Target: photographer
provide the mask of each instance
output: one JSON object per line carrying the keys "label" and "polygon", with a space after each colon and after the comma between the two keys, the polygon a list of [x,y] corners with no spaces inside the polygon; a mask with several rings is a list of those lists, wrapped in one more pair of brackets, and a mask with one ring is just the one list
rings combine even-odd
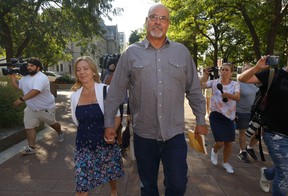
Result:
{"label": "photographer", "polygon": [[62,132],[60,124],[55,120],[55,97],[51,94],[49,81],[46,75],[41,72],[42,66],[41,62],[35,58],[29,58],[27,66],[28,75],[22,76],[18,83],[14,74],[9,75],[12,81],[13,86],[22,90],[24,95],[18,99],[14,102],[14,106],[17,106],[25,102],[27,106],[24,111],[24,124],[27,138],[28,142],[28,146],[20,153],[25,154],[35,154],[35,148],[36,132],[35,127],[39,126],[40,121],[43,121],[49,125],[55,130],[56,130],[59,136],[59,142],[64,142],[64,133]]}
{"label": "photographer", "polygon": [[[287,116],[288,106],[287,102],[288,98],[288,66],[286,66],[282,69],[279,69],[275,74],[270,88],[268,92],[268,98],[266,106],[261,116],[262,118],[264,130],[263,137],[264,141],[267,146],[269,153],[274,164],[274,167],[268,168],[262,167],[260,170],[261,175],[260,180],[260,186],[263,191],[268,192],[270,188],[269,181],[273,179],[272,190],[272,196],[285,196],[288,192],[288,158],[287,154],[288,146],[288,131]],[[256,65],[250,69],[245,71],[238,77],[239,81],[249,83],[261,84],[263,89],[267,88],[269,72],[269,66],[266,60],[269,56],[265,56],[260,58]]]}
{"label": "photographer", "polygon": [[[207,88],[205,89],[204,90],[204,96],[206,99],[206,113],[205,117],[208,118],[209,118],[210,110],[211,98],[212,94],[212,90],[211,88]],[[208,78],[208,80],[213,80],[214,78],[214,73],[219,71],[218,70],[218,69],[214,67],[209,67],[211,68],[206,68],[203,70],[204,74],[207,72],[209,73]],[[216,77],[215,78],[216,80]]]}

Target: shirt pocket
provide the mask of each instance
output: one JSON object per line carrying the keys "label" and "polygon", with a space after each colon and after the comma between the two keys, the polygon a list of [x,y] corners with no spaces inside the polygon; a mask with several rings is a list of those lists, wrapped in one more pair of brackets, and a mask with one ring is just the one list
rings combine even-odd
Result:
{"label": "shirt pocket", "polygon": [[143,79],[151,77],[151,73],[155,72],[155,70],[153,70],[153,66],[150,65],[152,65],[150,60],[137,60],[139,61],[135,61],[132,65],[132,75],[131,73],[132,78],[139,80],[143,80]]}
{"label": "shirt pocket", "polygon": [[135,61],[132,66],[132,69],[135,70],[142,70],[150,66],[151,65],[151,61],[149,60],[137,60],[139,61]]}
{"label": "shirt pocket", "polygon": [[169,75],[174,78],[178,78],[176,79],[182,78],[184,79],[186,77],[187,67],[186,61],[178,59],[169,59],[168,63],[169,67]]}

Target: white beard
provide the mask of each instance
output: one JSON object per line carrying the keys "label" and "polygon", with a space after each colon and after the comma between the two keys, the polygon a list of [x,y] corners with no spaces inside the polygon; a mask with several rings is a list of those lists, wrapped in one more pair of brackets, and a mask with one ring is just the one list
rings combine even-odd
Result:
{"label": "white beard", "polygon": [[150,33],[153,37],[157,38],[161,38],[163,35],[163,30],[162,29],[158,27],[155,27],[151,29]]}
{"label": "white beard", "polygon": [[157,31],[157,33],[153,31],[151,31],[150,34],[154,37],[158,38],[162,37],[163,33],[164,32],[160,32],[158,33]]}

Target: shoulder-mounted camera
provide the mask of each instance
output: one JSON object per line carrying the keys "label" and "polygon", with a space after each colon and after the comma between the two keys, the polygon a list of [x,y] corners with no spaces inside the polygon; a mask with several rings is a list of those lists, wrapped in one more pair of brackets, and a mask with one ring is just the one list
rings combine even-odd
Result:
{"label": "shoulder-mounted camera", "polygon": [[10,62],[6,63],[0,63],[0,66],[5,66],[8,68],[2,68],[2,72],[4,76],[15,74],[17,73],[22,75],[24,76],[28,75],[27,64],[28,64],[27,60],[24,60],[20,58],[11,58]]}

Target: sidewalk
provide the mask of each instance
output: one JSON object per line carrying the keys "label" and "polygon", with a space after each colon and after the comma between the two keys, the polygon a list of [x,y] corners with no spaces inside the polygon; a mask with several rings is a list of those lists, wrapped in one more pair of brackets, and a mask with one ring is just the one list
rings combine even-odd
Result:
{"label": "sidewalk", "polygon": [[[63,131],[65,132],[65,141],[62,143],[58,143],[56,132],[48,128],[38,133],[37,154],[23,156],[17,153],[28,143],[24,141],[1,153],[0,154],[0,196],[41,196],[58,196],[75,195],[74,174],[74,166],[73,159],[75,136],[76,130],[72,122],[70,112],[68,98],[68,91],[58,91],[58,95],[56,99],[57,105],[57,120],[61,123]],[[188,164],[188,179],[187,190],[185,196],[227,195],[231,195],[235,196],[240,195],[250,196],[271,195],[271,193],[266,193],[262,192],[259,186],[259,169],[264,166],[269,167],[272,163],[264,145],[264,150],[266,162],[252,162],[248,164],[240,161],[236,156],[239,150],[237,141],[233,146],[233,153],[230,163],[234,167],[235,175],[227,174],[219,163],[217,167],[212,165],[209,158],[211,147],[214,142],[210,131],[206,138],[208,155],[204,155],[196,153],[189,147],[187,160]],[[117,183],[119,196],[140,196],[140,184],[135,161],[131,161],[127,153],[124,159],[124,164],[125,176]],[[94,189],[90,195],[109,196],[110,192],[109,183]],[[185,103],[186,129],[191,128],[194,124],[193,116],[187,102]],[[163,179],[163,171],[161,166],[158,181],[160,194],[164,196]],[[219,155],[220,164],[222,160],[222,151]],[[258,148],[254,149],[258,152]]]}

